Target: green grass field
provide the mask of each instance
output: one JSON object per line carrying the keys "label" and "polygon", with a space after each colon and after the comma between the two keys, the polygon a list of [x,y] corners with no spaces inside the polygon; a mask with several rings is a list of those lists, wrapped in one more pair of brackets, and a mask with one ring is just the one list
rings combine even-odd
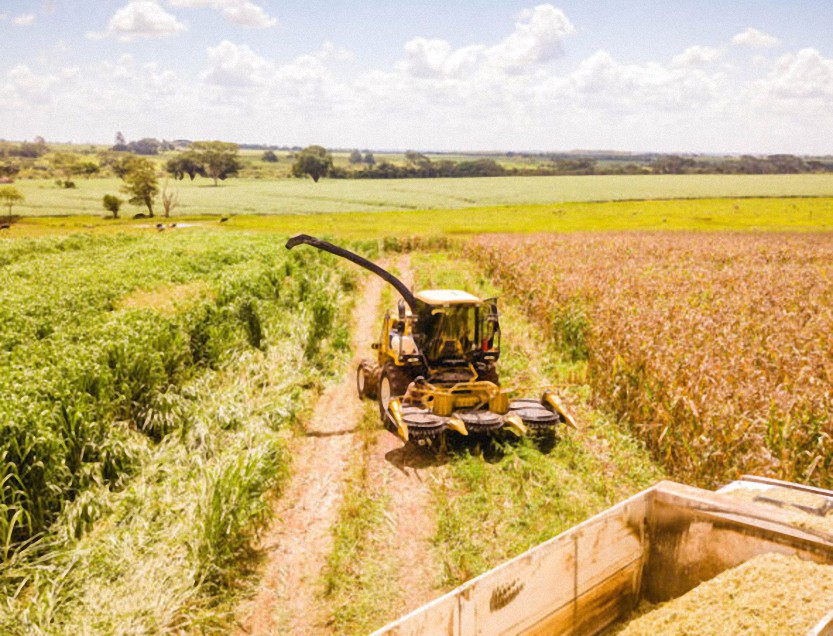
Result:
{"label": "green grass field", "polygon": [[[461,236],[488,233],[568,232],[590,230],[705,230],[814,231],[833,231],[833,198],[751,198],[747,199],[708,199],[587,203],[581,202],[481,207],[462,209],[338,213],[261,215],[248,213],[234,216],[221,225],[215,216],[177,217],[161,221],[178,222],[178,231],[191,224],[223,231],[234,229],[288,234],[303,233],[348,238],[367,238],[456,235]],[[149,220],[105,220],[99,217],[75,216],[71,217],[24,217],[5,233],[6,238],[81,231],[98,233],[120,231],[157,232]]]}
{"label": "green grass field", "polygon": [[[323,180],[316,184],[308,179],[230,179],[215,187],[209,179],[170,181],[169,188],[179,190],[180,205],[174,212],[176,216],[250,214],[289,214],[437,210],[507,206],[530,206],[566,202],[625,201],[634,200],[771,197],[833,197],[833,175],[684,175],[642,176],[519,177],[387,180]],[[101,202],[104,194],[119,194],[120,179],[76,179],[77,189],[63,190],[49,180],[20,180],[15,185],[26,197],[25,203],[15,206],[14,213],[23,216],[60,215],[105,215]],[[143,209],[125,204],[121,214],[128,217]]]}

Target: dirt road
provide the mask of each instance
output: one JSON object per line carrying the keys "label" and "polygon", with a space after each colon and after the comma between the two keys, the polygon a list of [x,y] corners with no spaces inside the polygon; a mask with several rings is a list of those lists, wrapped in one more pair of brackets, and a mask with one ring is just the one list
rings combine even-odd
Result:
{"label": "dirt road", "polygon": [[332,546],[331,529],[337,518],[342,497],[342,484],[355,441],[355,430],[362,413],[362,406],[356,396],[354,372],[358,360],[369,352],[371,339],[376,330],[376,315],[383,281],[375,277],[367,277],[353,316],[353,349],[356,358],[340,382],[328,388],[319,399],[303,435],[296,437],[291,444],[292,476],[290,483],[276,507],[273,524],[261,537],[261,547],[267,554],[257,595],[238,609],[238,620],[243,633],[260,634],[288,633],[297,634],[319,634],[325,631],[328,615],[321,598],[319,578]]}
{"label": "dirt road", "polygon": [[[354,375],[358,360],[369,355],[378,327],[378,307],[384,282],[374,275],[366,278],[354,311],[352,331],[353,359],[341,381],[327,389],[318,401],[305,431],[291,442],[292,477],[289,485],[276,506],[273,525],[263,533],[260,545],[266,556],[256,594],[237,609],[237,620],[241,634],[291,633],[297,635],[329,633],[329,614],[320,579],[333,545],[332,528],[338,520],[344,484],[350,469],[349,463],[360,440],[356,430],[362,416],[363,406],[356,396]],[[397,614],[413,609],[433,597],[435,573],[430,542],[436,528],[430,498],[430,474],[437,470],[428,455],[408,447],[392,434],[380,430],[366,458],[370,481],[389,495],[389,518],[391,522],[391,537],[386,549],[399,574],[398,581],[388,582],[402,590],[400,607],[386,609]],[[407,256],[395,263],[407,284],[411,281]]]}

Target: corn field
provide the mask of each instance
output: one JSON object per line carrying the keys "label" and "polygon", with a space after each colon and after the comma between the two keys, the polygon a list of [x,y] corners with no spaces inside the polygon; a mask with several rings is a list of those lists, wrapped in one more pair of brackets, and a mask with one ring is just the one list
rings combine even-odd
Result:
{"label": "corn field", "polygon": [[468,254],[482,263],[503,288],[519,299],[568,358],[587,361],[587,375],[596,399],[627,423],[674,476],[705,485],[713,485],[742,473],[755,473],[827,486],[833,486],[833,241],[825,234],[766,235],[731,233],[643,233],[484,238],[471,243]]}

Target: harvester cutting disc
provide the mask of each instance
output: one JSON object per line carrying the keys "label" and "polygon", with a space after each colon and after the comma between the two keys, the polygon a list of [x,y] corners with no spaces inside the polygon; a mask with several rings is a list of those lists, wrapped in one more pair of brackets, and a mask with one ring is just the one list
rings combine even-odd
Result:
{"label": "harvester cutting disc", "polygon": [[532,429],[538,430],[550,427],[556,424],[560,421],[560,416],[553,411],[547,408],[538,401],[533,399],[524,398],[511,401],[509,413],[519,416],[524,423]]}
{"label": "harvester cutting disc", "polygon": [[463,421],[468,431],[475,433],[482,433],[495,431],[501,427],[503,423],[503,419],[499,414],[488,411],[465,411],[455,413],[455,416]]}
{"label": "harvester cutting disc", "polygon": [[438,435],[444,430],[447,419],[433,414],[430,410],[419,407],[411,406],[403,406],[402,411],[403,422],[407,425],[409,437],[415,438],[426,437],[433,437]]}

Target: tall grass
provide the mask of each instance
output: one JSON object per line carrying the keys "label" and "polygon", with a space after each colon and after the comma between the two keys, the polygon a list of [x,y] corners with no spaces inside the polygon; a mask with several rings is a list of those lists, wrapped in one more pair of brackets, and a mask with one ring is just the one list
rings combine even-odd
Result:
{"label": "tall grass", "polygon": [[[347,328],[340,308],[354,286],[351,271],[336,267],[333,259],[308,260],[281,250],[270,237],[185,233],[162,238],[81,238],[28,242],[28,252],[13,244],[4,267],[12,283],[0,292],[15,303],[2,305],[6,320],[0,331],[0,380],[7,398],[0,409],[0,452],[4,458],[0,506],[4,555],[0,570],[0,626],[5,633],[94,631],[157,633],[222,622],[222,612],[209,609],[232,590],[252,537],[267,516],[269,495],[286,476],[283,433],[303,404],[303,387],[315,386],[314,377],[328,373],[342,343],[332,335]],[[119,299],[139,288],[201,280],[210,291],[170,312],[150,306],[119,309]],[[49,271],[63,271],[73,283],[54,290],[48,286]],[[310,308],[329,303],[327,330]],[[32,321],[48,317],[49,334],[40,337]],[[312,339],[317,339],[315,361],[307,361],[302,354]],[[96,267],[103,257],[109,268]]]}

